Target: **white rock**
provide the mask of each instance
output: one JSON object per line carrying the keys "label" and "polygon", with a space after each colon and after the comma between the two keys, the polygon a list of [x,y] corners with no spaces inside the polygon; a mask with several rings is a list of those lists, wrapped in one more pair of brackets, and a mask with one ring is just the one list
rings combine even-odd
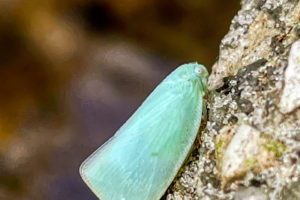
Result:
{"label": "white rock", "polygon": [[234,197],[234,200],[267,200],[268,198],[266,194],[260,189],[258,188],[251,187],[244,189],[237,192]]}
{"label": "white rock", "polygon": [[236,132],[234,136],[228,146],[224,154],[223,161],[222,170],[222,174],[223,178],[228,179],[238,176],[242,175],[244,173],[249,170],[246,164],[247,160],[253,160],[257,154],[259,150],[259,144],[260,132],[249,125],[243,124],[237,128]]}
{"label": "white rock", "polygon": [[285,84],[281,98],[279,106],[282,113],[288,113],[300,106],[300,40],[299,40],[292,44],[288,61],[288,66],[285,72]]}

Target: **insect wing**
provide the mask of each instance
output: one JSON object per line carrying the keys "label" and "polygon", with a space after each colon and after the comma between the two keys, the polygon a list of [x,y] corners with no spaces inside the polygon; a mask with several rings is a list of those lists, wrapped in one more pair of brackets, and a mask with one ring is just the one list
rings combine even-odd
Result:
{"label": "insect wing", "polygon": [[81,166],[81,175],[85,181],[96,195],[102,200],[159,200],[166,190],[174,178],[185,159],[191,147],[196,136],[201,122],[202,102],[203,91],[201,91],[200,85],[192,82],[181,83],[175,81],[162,82],[152,93],[132,116],[117,132],[112,138],[92,154]]}

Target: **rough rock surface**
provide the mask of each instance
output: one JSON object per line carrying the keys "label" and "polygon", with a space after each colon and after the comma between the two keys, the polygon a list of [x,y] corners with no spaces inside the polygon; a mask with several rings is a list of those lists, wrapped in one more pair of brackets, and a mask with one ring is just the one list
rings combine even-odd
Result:
{"label": "rough rock surface", "polygon": [[300,2],[296,0],[242,0],[241,9],[234,18],[228,34],[224,38],[220,45],[219,59],[215,64],[209,80],[210,93],[207,95],[208,121],[204,123],[193,151],[190,157],[167,192],[165,199],[170,200],[229,200],[234,199],[239,200],[258,199],[269,200],[300,199],[299,187],[300,179],[300,116],[299,85],[300,75],[299,71],[300,15]]}
{"label": "rough rock surface", "polygon": [[289,61],[287,68],[285,71],[285,78],[284,76],[285,83],[280,103],[280,109],[282,113],[288,113],[292,111],[296,108],[300,106],[300,75],[299,77],[300,71],[300,40],[299,40],[292,44],[288,61]]}

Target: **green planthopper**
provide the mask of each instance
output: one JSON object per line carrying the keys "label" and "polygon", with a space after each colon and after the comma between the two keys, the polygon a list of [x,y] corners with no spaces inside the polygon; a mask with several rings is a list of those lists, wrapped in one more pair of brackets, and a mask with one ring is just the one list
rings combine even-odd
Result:
{"label": "green planthopper", "polygon": [[195,139],[201,123],[202,113],[204,108],[203,97],[207,89],[207,82],[208,72],[204,66],[196,63],[189,63],[181,66],[176,69],[161,82],[127,121],[115,134],[112,138],[103,145],[84,161],[80,168],[80,173],[83,179],[100,200],[159,200],[164,194],[179,170],[187,156],[192,146]]}

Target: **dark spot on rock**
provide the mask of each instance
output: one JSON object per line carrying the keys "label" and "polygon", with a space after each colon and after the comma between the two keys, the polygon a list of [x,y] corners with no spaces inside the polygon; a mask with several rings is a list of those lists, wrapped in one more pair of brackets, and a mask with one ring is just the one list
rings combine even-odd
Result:
{"label": "dark spot on rock", "polygon": [[269,98],[268,97],[265,105],[266,114],[269,115],[271,108],[275,108],[274,107],[273,103],[272,105]]}
{"label": "dark spot on rock", "polygon": [[295,33],[298,38],[300,38],[300,27],[298,27],[295,29]]}
{"label": "dark spot on rock", "polygon": [[234,95],[233,94],[233,99],[237,99],[240,98],[241,91],[238,86],[237,84],[236,86],[234,86],[231,90],[231,91]]}
{"label": "dark spot on rock", "polygon": [[213,176],[210,178],[211,182],[210,182],[214,188],[218,188],[220,185],[220,180],[217,178]]}
{"label": "dark spot on rock", "polygon": [[300,150],[299,148],[296,152],[296,154],[299,158],[300,156]]}
{"label": "dark spot on rock", "polygon": [[196,157],[194,158],[198,157],[199,153],[197,148],[194,148],[191,153],[191,157]]}
{"label": "dark spot on rock", "polygon": [[269,10],[267,11],[270,16],[276,21],[278,20],[282,11],[282,6],[278,6],[278,7],[272,10]]}
{"label": "dark spot on rock", "polygon": [[300,0],[288,0],[288,2],[295,3],[299,1]]}
{"label": "dark spot on rock", "polygon": [[[280,30],[285,31],[286,27],[286,23],[283,21],[279,21],[278,20],[277,25],[279,25]],[[286,34],[283,35],[286,37]]]}
{"label": "dark spot on rock", "polygon": [[204,173],[201,177],[200,175],[201,182],[205,185],[210,184],[214,186],[212,187],[219,187],[220,185],[220,180],[214,176],[206,173]]}
{"label": "dark spot on rock", "polygon": [[241,26],[238,22],[237,22],[233,24],[233,28],[236,29]]}
{"label": "dark spot on rock", "polygon": [[259,187],[263,184],[264,184],[266,183],[256,179],[252,179],[250,182],[251,185],[255,187]]}
{"label": "dark spot on rock", "polygon": [[217,131],[219,131],[223,126],[224,125],[220,122],[216,122],[214,126],[212,127]]}
{"label": "dark spot on rock", "polygon": [[239,99],[238,101],[238,105],[242,112],[244,112],[246,114],[250,114],[254,109],[251,101],[250,101],[246,99]]}
{"label": "dark spot on rock", "polygon": [[296,141],[300,141],[300,133],[299,133],[295,135],[294,138]]}
{"label": "dark spot on rock", "polygon": [[240,97],[240,93],[237,95],[233,95],[232,98],[234,101],[239,101]]}
{"label": "dark spot on rock", "polygon": [[265,91],[269,89],[269,85],[266,83],[265,84],[261,84],[259,87],[259,91]]}
{"label": "dark spot on rock", "polygon": [[267,74],[267,76],[269,76],[273,75],[274,69],[272,66],[267,66],[266,70]]}
{"label": "dark spot on rock", "polygon": [[261,59],[260,59],[246,66],[241,68],[238,72],[237,75],[240,77],[242,77],[249,73],[249,72],[257,70],[259,68],[267,63],[267,59],[263,58]]}
{"label": "dark spot on rock", "polygon": [[281,35],[277,35],[273,37],[272,36],[271,43],[271,47],[274,52],[278,54],[282,54],[284,52],[285,48],[283,44],[282,45],[283,37],[279,36]]}
{"label": "dark spot on rock", "polygon": [[234,115],[231,115],[229,119],[228,118],[228,122],[234,124],[238,122],[238,118]]}
{"label": "dark spot on rock", "polygon": [[[235,94],[235,96],[239,96],[241,91],[238,89],[239,81],[237,77],[235,76],[230,76],[223,78],[223,84],[224,82],[223,86],[217,89],[216,90],[216,91],[221,93],[225,95],[227,95],[231,92]],[[237,83],[233,84],[231,83],[231,81],[235,81]]]}
{"label": "dark spot on rock", "polygon": [[233,79],[233,76],[227,76],[229,77],[224,77],[223,80],[223,84],[220,88],[216,89],[216,92],[223,92],[221,91],[225,92],[228,92],[230,90],[230,86],[229,82]]}
{"label": "dark spot on rock", "polygon": [[[239,96],[241,91],[239,90],[238,85],[243,81],[245,77],[248,77],[249,84],[253,86],[258,84],[258,80],[251,75],[249,75],[250,72],[256,70],[267,63],[267,59],[263,58],[253,62],[253,63],[241,68],[238,72],[236,76],[232,76],[224,77],[223,80],[223,84],[220,88],[216,89],[216,92],[221,92],[226,95],[227,95],[231,92],[232,92],[236,95],[234,96]],[[234,86],[233,84],[232,86],[231,81],[235,81],[236,83]]]}
{"label": "dark spot on rock", "polygon": [[256,78],[251,75],[252,76],[249,76],[245,79],[247,80],[249,85],[255,87],[253,86],[258,86],[259,82],[257,78]]}
{"label": "dark spot on rock", "polygon": [[261,10],[262,6],[265,4],[266,0],[258,0],[256,6],[257,9],[260,10]]}
{"label": "dark spot on rock", "polygon": [[293,157],[291,157],[290,160],[292,164],[296,164],[297,162],[297,158]]}
{"label": "dark spot on rock", "polygon": [[226,43],[222,45],[221,44],[221,49],[227,49],[227,48],[231,49],[235,49],[236,48],[233,44],[232,46],[232,42],[230,43]]}

